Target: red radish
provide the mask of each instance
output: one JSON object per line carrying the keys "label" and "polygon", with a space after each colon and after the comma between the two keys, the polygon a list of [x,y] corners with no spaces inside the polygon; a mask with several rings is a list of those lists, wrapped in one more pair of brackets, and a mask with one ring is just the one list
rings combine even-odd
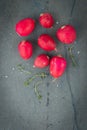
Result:
{"label": "red radish", "polygon": [[21,57],[26,60],[30,58],[32,56],[33,48],[33,47],[30,41],[23,41],[25,40],[21,41],[18,45],[18,50]]}
{"label": "red radish", "polygon": [[55,56],[51,59],[50,64],[50,73],[54,78],[58,78],[58,77],[62,76],[66,68],[66,65],[67,63],[65,58],[59,56]]}
{"label": "red radish", "polygon": [[43,50],[48,51],[56,50],[56,44],[54,40],[50,35],[46,34],[43,34],[39,36],[38,40],[38,44]]}
{"label": "red radish", "polygon": [[45,54],[41,54],[37,56],[34,62],[34,67],[41,68],[43,68],[49,65],[49,56],[48,56]]}
{"label": "red radish", "polygon": [[34,31],[35,25],[35,20],[34,20],[31,18],[26,18],[21,20],[16,24],[15,29],[18,35],[19,34],[21,36],[28,36],[31,32],[32,34],[33,29]]}
{"label": "red radish", "polygon": [[54,22],[54,20],[51,14],[49,13],[42,13],[41,15],[40,13],[39,21],[41,25],[45,28],[51,28],[53,26]]}
{"label": "red radish", "polygon": [[61,42],[66,44],[70,44],[76,40],[76,32],[75,28],[71,25],[65,25],[61,27],[57,30],[57,37]]}

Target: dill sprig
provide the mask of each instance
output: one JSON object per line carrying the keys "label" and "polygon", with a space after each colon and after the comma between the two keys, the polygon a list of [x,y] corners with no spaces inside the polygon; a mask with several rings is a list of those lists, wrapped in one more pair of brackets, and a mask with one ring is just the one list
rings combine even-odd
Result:
{"label": "dill sprig", "polygon": [[18,70],[27,74],[31,74],[31,72],[24,69],[26,68],[21,64],[18,64],[17,66]]}
{"label": "dill sprig", "polygon": [[72,61],[72,64],[74,67],[77,66],[77,61],[76,63],[75,57],[72,52],[73,47],[69,47],[68,49],[70,57]]}
{"label": "dill sprig", "polygon": [[42,94],[41,96],[39,89],[38,91],[38,86],[42,83],[40,82],[42,81],[38,82],[34,85],[34,90],[36,95],[39,100],[42,99]]}
{"label": "dill sprig", "polygon": [[[38,89],[38,86],[41,84],[42,80],[46,78],[49,74],[50,73],[42,72],[35,73],[33,74],[32,72],[25,70],[25,68],[22,64],[18,64],[17,67],[20,72],[25,72],[23,73],[31,74],[31,77],[30,77],[24,81],[24,86],[29,86],[31,82],[32,83],[35,79],[34,86],[34,91],[36,95],[39,100],[42,99],[42,95],[40,93]],[[36,79],[38,80],[35,80]]]}
{"label": "dill sprig", "polygon": [[38,78],[38,77],[42,79],[46,78],[48,74],[45,72],[40,72],[33,75],[33,76],[27,79],[24,83],[25,86],[27,86],[32,82],[33,82],[34,79]]}

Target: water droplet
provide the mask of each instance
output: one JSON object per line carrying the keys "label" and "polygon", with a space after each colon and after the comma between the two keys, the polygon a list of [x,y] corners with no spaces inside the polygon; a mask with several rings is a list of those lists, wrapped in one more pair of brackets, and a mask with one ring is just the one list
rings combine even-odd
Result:
{"label": "water droplet", "polygon": [[80,51],[78,51],[77,54],[80,54]]}
{"label": "water droplet", "polygon": [[77,44],[76,40],[74,43],[75,44]]}
{"label": "water droplet", "polygon": [[58,87],[59,87],[58,83],[57,86]]}
{"label": "water droplet", "polygon": [[14,66],[12,69],[13,70],[15,70]]}
{"label": "water droplet", "polygon": [[58,20],[56,23],[57,24],[59,24]]}
{"label": "water droplet", "polygon": [[6,75],[3,77],[8,78],[8,76]]}
{"label": "water droplet", "polygon": [[43,10],[46,8],[42,7],[42,11]]}

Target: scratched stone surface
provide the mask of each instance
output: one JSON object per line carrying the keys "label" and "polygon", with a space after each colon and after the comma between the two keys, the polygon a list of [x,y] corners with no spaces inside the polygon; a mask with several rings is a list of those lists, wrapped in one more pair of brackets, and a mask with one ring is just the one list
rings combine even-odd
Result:
{"label": "scratched stone surface", "polygon": [[[87,1],[85,0],[55,0],[12,0],[1,0],[0,3],[0,130],[87,130],[87,71],[87,17],[86,12],[87,14]],[[34,73],[43,72],[49,72],[49,67],[45,68],[47,69],[40,70],[32,67],[35,58],[38,54],[43,53],[47,53],[40,49],[37,45],[37,37],[42,33],[47,33],[54,37],[57,44],[58,52],[66,58],[68,63],[66,71],[62,77],[54,81],[52,77],[48,75],[47,78],[43,79],[43,80],[39,78],[34,80],[28,87],[24,87],[24,82],[27,78],[32,77]],[[55,32],[60,26],[66,24],[70,24],[74,25],[77,31],[77,39],[74,44],[70,45],[71,46],[66,46],[60,43],[56,38]],[[30,36],[26,37],[19,37],[15,32],[15,25],[21,18],[31,17],[36,20],[36,27],[34,32]],[[25,61],[20,58],[17,50],[17,46],[20,41],[26,39],[32,42],[34,49],[33,55],[31,59],[27,61]],[[38,22],[38,18],[41,12],[49,12],[53,15],[55,22],[54,27],[50,29],[46,29],[42,28]],[[72,61],[69,55],[68,47],[73,46],[73,53],[75,57],[77,64],[74,68],[72,65]],[[37,95],[36,97],[34,86],[39,80],[42,83],[38,87],[39,91],[42,96],[42,100],[38,100]],[[19,64],[23,65],[25,68],[25,72],[18,71],[17,65]],[[49,55],[51,56],[56,55],[56,52],[50,52]],[[26,73],[27,70],[31,71],[31,76]]]}

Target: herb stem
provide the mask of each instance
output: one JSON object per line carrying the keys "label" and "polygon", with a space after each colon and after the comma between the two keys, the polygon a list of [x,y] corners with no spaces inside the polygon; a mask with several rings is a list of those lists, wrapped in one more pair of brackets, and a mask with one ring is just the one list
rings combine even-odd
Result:
{"label": "herb stem", "polygon": [[47,77],[47,74],[44,72],[40,72],[42,73],[37,73],[35,74],[31,77],[27,79],[24,83],[25,86],[28,86],[35,78],[39,77],[43,79]]}
{"label": "herb stem", "polygon": [[26,68],[21,64],[19,64],[17,65],[18,71],[19,69],[22,73],[23,72],[27,74],[31,74],[31,72],[24,69]]}
{"label": "herb stem", "polygon": [[40,93],[38,89],[38,87],[41,82],[42,81],[38,82],[37,83],[34,87],[34,89],[35,93],[38,98],[38,99],[42,99],[42,95]]}
{"label": "herb stem", "polygon": [[73,56],[72,51],[73,47],[69,47],[68,49],[70,57],[72,61],[72,63],[74,67],[77,66],[77,63],[76,63],[74,55]]}

